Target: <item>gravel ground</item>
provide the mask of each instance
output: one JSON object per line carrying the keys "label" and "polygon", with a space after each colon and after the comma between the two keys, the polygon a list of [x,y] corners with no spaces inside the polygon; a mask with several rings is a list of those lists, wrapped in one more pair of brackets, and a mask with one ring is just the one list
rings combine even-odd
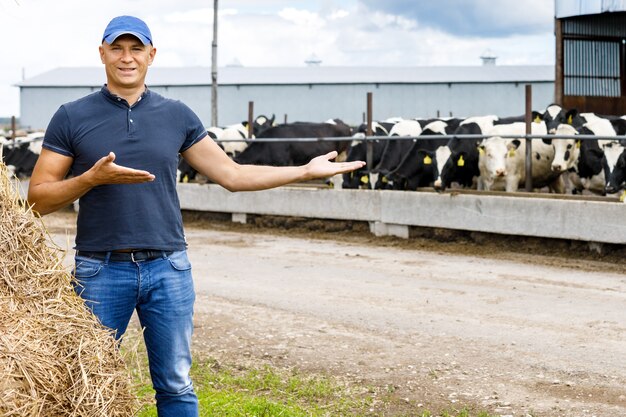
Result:
{"label": "gravel ground", "polygon": [[[265,364],[336,376],[357,391],[362,388],[393,401],[373,403],[372,415],[413,415],[423,408],[432,410],[462,406],[475,406],[501,416],[626,416],[626,342],[626,259],[624,247],[421,229],[413,230],[411,240],[372,237],[364,224],[250,216],[248,225],[231,224],[219,218],[186,214],[186,230],[197,289],[195,351],[232,364]],[[73,213],[63,212],[43,218],[56,241],[65,248],[73,242]]]}

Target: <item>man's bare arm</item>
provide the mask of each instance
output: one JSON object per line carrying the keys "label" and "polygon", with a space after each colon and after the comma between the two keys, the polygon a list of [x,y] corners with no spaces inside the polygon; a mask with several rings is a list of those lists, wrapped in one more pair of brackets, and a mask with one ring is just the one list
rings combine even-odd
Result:
{"label": "man's bare arm", "polygon": [[230,191],[250,191],[268,189],[295,182],[328,177],[352,171],[362,167],[366,164],[362,161],[344,162],[331,162],[337,155],[336,151],[327,154],[318,156],[305,165],[284,167],[245,165],[240,165],[231,160],[211,138],[206,137],[192,146],[182,154],[189,164],[201,173]]}
{"label": "man's bare arm", "polygon": [[72,203],[97,185],[108,184],[139,183],[153,180],[155,176],[148,172],[120,166],[114,163],[115,156],[112,152],[97,161],[92,168],[81,175],[67,179],[65,178],[73,162],[72,158],[43,148],[33,171],[29,184],[28,199],[34,210],[43,215],[51,213]]}

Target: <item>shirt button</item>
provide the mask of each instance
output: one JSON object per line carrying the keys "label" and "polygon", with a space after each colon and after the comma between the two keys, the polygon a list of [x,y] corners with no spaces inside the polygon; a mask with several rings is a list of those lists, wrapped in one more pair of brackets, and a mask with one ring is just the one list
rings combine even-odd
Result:
{"label": "shirt button", "polygon": [[133,123],[133,121],[134,120],[130,119],[130,122]]}
{"label": "shirt button", "polygon": [[121,101],[121,98],[117,98],[117,101]]}

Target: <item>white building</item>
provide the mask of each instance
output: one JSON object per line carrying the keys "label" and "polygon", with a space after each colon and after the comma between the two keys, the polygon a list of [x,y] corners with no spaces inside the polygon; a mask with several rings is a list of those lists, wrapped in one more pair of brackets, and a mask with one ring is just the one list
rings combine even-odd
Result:
{"label": "white building", "polygon": [[[463,117],[490,114],[502,116],[522,115],[525,108],[525,84],[532,85],[532,108],[541,110],[554,101],[554,66],[501,66],[497,65],[421,67],[332,67],[320,65],[284,68],[227,66],[218,70],[218,124],[222,126],[248,120],[248,102],[254,102],[254,114],[276,115],[276,121],[322,121],[332,118],[339,118],[354,126],[364,120],[367,92],[373,92],[373,119],[378,120],[398,116],[407,118],[445,116]],[[104,67],[59,68],[20,82],[21,126],[35,129],[46,127],[51,117],[60,105],[100,89],[105,81]],[[151,67],[146,82],[150,89],[168,97],[181,100],[191,107],[208,127],[211,122],[211,68],[173,68]]]}

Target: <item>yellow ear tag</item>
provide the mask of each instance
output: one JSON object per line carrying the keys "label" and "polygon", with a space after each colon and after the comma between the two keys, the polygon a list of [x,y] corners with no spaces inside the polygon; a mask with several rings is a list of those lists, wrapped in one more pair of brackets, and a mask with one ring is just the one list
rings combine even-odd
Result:
{"label": "yellow ear tag", "polygon": [[576,148],[580,148],[581,146],[581,141],[579,140],[577,141],[576,142]]}
{"label": "yellow ear tag", "polygon": [[537,115],[534,120],[535,123],[539,123],[541,122],[541,118]]}
{"label": "yellow ear tag", "polygon": [[425,165],[429,165],[432,164],[432,159],[427,155],[426,155],[423,160],[423,161]]}
{"label": "yellow ear tag", "polygon": [[510,157],[514,157],[516,153],[517,152],[513,149],[509,150],[508,156]]}
{"label": "yellow ear tag", "polygon": [[483,148],[481,147],[478,148],[479,154],[480,155],[484,155],[485,152]]}
{"label": "yellow ear tag", "polygon": [[573,119],[571,115],[569,116],[568,117],[567,122],[570,126],[573,122]]}
{"label": "yellow ear tag", "polygon": [[624,202],[626,198],[626,190],[624,190],[619,199],[620,202]]}
{"label": "yellow ear tag", "polygon": [[367,175],[363,175],[362,177],[361,175],[360,182],[364,184],[368,184],[369,182],[369,176]]}
{"label": "yellow ear tag", "polygon": [[457,161],[457,166],[462,167],[464,166],[465,162],[462,155],[459,158],[458,163]]}
{"label": "yellow ear tag", "polygon": [[382,182],[384,183],[388,183],[388,181],[387,177],[383,176],[382,178]]}

